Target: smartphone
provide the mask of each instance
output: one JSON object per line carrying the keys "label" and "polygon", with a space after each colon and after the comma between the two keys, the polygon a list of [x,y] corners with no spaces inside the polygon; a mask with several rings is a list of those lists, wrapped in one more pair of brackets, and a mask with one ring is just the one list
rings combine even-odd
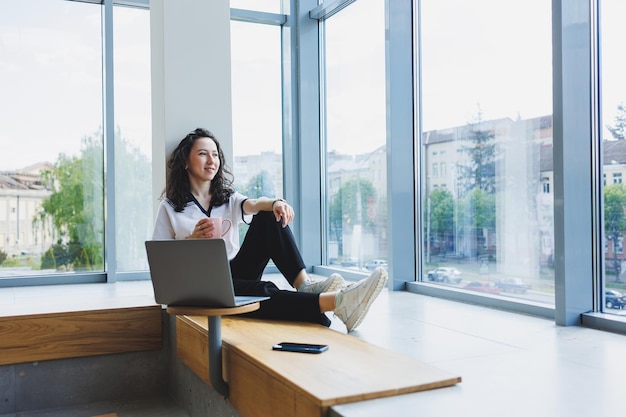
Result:
{"label": "smartphone", "polygon": [[291,352],[310,353],[318,354],[328,350],[329,346],[328,345],[314,344],[302,343],[284,342],[273,345],[273,350],[287,351]]}

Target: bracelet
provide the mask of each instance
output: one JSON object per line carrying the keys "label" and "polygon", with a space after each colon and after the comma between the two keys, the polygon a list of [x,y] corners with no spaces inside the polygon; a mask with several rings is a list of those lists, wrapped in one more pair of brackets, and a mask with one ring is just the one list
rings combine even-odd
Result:
{"label": "bracelet", "polygon": [[272,204],[272,210],[274,207],[275,203],[280,201],[285,202],[285,200],[281,198],[277,198],[279,199],[275,199]]}

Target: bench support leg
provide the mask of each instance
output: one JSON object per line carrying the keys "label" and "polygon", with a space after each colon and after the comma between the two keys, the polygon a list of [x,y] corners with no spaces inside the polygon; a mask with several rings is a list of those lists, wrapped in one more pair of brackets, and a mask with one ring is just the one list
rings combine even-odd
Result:
{"label": "bench support leg", "polygon": [[221,327],[221,316],[208,316],[208,349],[209,377],[212,387],[226,398],[229,396],[229,385],[224,381],[222,371],[222,350]]}

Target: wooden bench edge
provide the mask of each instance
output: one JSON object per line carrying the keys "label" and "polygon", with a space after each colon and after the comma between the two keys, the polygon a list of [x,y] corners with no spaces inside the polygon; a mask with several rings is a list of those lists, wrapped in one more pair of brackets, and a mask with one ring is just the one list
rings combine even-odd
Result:
{"label": "wooden bench edge", "polygon": [[73,358],[160,349],[162,345],[162,307],[156,304],[147,306],[119,307],[100,309],[31,314],[0,317],[0,365],[7,365],[48,360]]}

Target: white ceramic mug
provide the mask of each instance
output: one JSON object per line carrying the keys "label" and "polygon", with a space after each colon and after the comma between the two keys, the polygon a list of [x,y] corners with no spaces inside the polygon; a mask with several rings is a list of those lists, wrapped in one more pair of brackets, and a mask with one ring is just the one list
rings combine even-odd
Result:
{"label": "white ceramic mug", "polygon": [[212,234],[208,237],[212,239],[224,237],[228,232],[232,226],[231,220],[227,218],[213,217],[209,217],[208,220],[213,226]]}

